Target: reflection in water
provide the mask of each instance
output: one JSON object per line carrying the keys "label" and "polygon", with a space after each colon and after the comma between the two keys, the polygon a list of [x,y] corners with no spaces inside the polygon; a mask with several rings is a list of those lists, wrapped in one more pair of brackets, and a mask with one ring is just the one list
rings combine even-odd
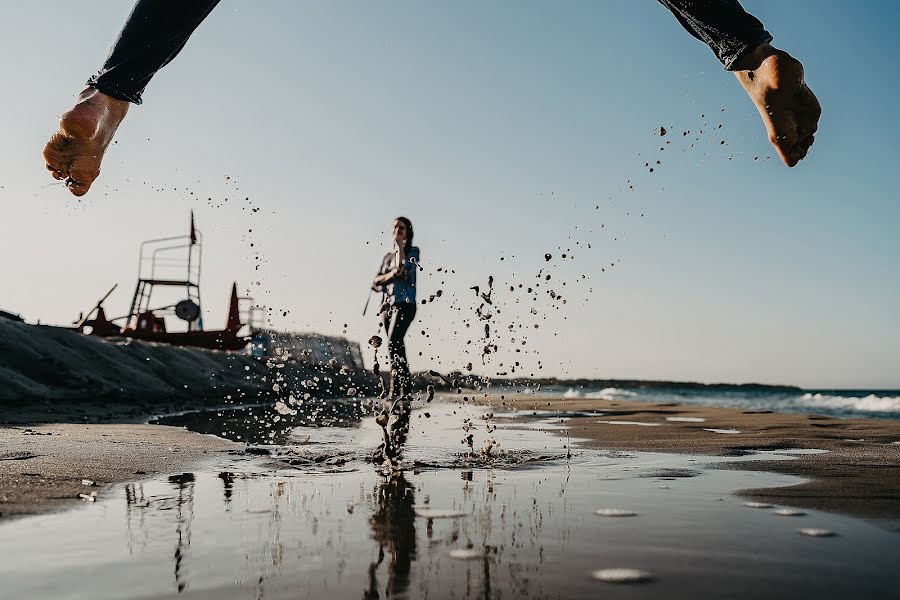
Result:
{"label": "reflection in water", "polygon": [[170,514],[174,514],[175,525],[174,576],[176,589],[179,594],[187,588],[188,582],[185,562],[191,545],[191,527],[194,516],[194,493],[195,477],[192,472],[169,476],[166,481],[173,487],[174,495],[155,495],[145,496],[143,484],[130,484],[125,487],[126,510],[125,514],[129,553],[133,555],[138,539],[140,551],[145,551],[152,540],[153,522]]}
{"label": "reflection in water", "polygon": [[226,511],[230,510],[231,499],[233,494],[233,490],[235,477],[234,473],[223,471],[218,474],[219,479],[223,482],[223,491],[224,507]]}
{"label": "reflection in water", "polygon": [[174,569],[174,575],[177,590],[180,594],[187,586],[187,580],[183,562],[190,548],[191,536],[191,526],[193,519],[193,491],[195,479],[193,473],[184,473],[179,475],[173,475],[168,478],[169,482],[177,486],[178,494],[176,502],[176,532],[177,538],[174,556],[175,560]]}
{"label": "reflection in water", "polygon": [[369,519],[372,537],[378,545],[378,559],[369,566],[369,576],[368,585],[363,595],[364,600],[371,600],[379,598],[377,572],[385,557],[385,548],[390,556],[388,564],[388,576],[385,588],[385,598],[391,598],[405,594],[409,587],[411,566],[417,555],[414,503],[415,499],[413,486],[400,473],[386,479],[378,485],[375,492],[377,504],[373,513]]}

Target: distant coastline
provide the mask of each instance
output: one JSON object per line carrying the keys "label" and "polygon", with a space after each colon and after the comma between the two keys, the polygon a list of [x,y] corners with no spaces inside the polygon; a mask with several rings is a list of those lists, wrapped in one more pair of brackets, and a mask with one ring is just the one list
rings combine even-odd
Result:
{"label": "distant coastline", "polygon": [[504,385],[512,387],[525,385],[529,386],[583,388],[655,389],[663,388],[670,389],[675,389],[719,391],[760,391],[794,393],[802,393],[807,390],[796,386],[753,383],[706,383],[686,381],[649,380],[629,379],[597,379],[581,378],[571,379],[549,378],[497,378],[491,380],[493,385]]}

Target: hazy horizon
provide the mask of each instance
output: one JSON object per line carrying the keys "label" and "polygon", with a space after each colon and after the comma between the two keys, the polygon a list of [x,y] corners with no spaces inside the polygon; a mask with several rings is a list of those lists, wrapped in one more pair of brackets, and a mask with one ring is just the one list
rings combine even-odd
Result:
{"label": "hazy horizon", "polygon": [[[104,59],[131,3],[84,1],[26,4],[0,25],[3,80],[20,84],[17,92],[5,94],[3,164],[0,192],[5,228],[0,307],[34,321],[68,325],[116,283],[120,285],[105,305],[109,314],[126,313],[137,275],[138,246],[142,240],[187,233],[191,209],[205,238],[203,293],[206,328],[223,325],[231,283],[273,309],[273,328],[348,336],[363,343],[376,331],[376,299],[361,317],[369,283],[387,246],[392,218],[411,217],[422,254],[419,299],[444,292],[420,310],[407,338],[412,370],[465,369],[495,375],[520,362],[516,375],[794,385],[807,389],[899,389],[900,383],[900,298],[896,147],[900,127],[891,107],[899,86],[889,74],[899,53],[892,29],[900,9],[891,3],[743,1],[776,37],[774,43],[800,58],[824,112],[810,157],[793,170],[777,162],[753,108],[732,76],[657,3],[536,2],[368,3],[272,2],[262,6],[223,0],[176,59],[150,83],[143,105],[132,107],[105,159],[102,176],[87,196],[77,201],[47,175],[39,152],[59,117]],[[475,284],[483,291],[489,275],[495,277],[496,329],[502,342],[483,368],[477,330]],[[537,301],[520,289],[542,282]]]}

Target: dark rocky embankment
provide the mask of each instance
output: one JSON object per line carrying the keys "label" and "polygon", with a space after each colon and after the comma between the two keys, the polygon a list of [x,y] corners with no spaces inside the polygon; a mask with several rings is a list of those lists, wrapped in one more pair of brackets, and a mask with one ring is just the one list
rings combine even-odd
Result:
{"label": "dark rocky embankment", "polygon": [[348,388],[356,388],[359,393],[373,393],[378,380],[370,374],[337,364],[311,366],[289,361],[281,362],[236,353],[177,347],[124,339],[102,339],[59,328],[32,325],[0,318],[0,424],[66,421],[87,422],[131,421],[156,414],[231,404],[247,404],[269,402],[292,395],[322,398],[346,396]]}

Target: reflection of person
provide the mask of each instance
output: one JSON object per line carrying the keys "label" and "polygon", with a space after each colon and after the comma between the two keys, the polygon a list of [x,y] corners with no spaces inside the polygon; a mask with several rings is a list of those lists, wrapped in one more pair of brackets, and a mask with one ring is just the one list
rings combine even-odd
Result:
{"label": "reflection of person", "polygon": [[379,598],[376,572],[385,557],[385,548],[389,553],[388,578],[385,590],[385,598],[401,597],[408,590],[412,562],[416,560],[416,535],[413,486],[407,482],[402,473],[380,483],[377,493],[378,506],[369,519],[373,539],[379,544],[379,556],[377,562],[371,564],[369,570],[369,585],[363,596],[365,600]]}
{"label": "reflection of person", "polygon": [[411,221],[405,217],[398,217],[394,222],[392,231],[394,248],[384,256],[378,273],[373,281],[373,288],[383,292],[383,305],[380,313],[388,342],[388,348],[391,364],[391,380],[389,397],[393,398],[401,396],[410,391],[410,372],[406,354],[404,337],[416,314],[416,272],[420,257],[419,248],[412,245],[414,232]]}
{"label": "reflection of person", "polygon": [[[195,29],[217,5],[219,0],[192,0],[188,2],[173,2],[165,0],[138,0],[99,73],[90,79],[72,109],[62,115],[59,128],[44,148],[45,164],[56,179],[63,180],[75,196],[85,195],[98,175],[103,156],[130,104],[140,104],[143,91],[153,76],[179,53]],[[691,34],[709,45],[726,69],[733,71],[759,111],[771,142],[787,165],[792,166],[805,157],[813,142],[820,111],[816,98],[804,82],[802,64],[787,53],[770,46],[772,37],[758,20],[744,11],[737,0],[660,0]]]}

